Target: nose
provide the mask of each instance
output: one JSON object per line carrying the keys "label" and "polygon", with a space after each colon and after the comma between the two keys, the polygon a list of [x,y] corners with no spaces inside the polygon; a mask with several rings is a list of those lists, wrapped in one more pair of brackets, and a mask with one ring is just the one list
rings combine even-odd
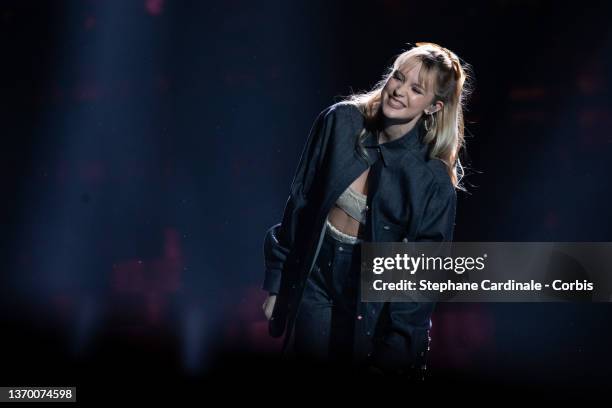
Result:
{"label": "nose", "polygon": [[404,93],[399,91],[403,90],[402,89],[403,84],[399,84],[393,91],[393,96],[399,98],[403,97]]}

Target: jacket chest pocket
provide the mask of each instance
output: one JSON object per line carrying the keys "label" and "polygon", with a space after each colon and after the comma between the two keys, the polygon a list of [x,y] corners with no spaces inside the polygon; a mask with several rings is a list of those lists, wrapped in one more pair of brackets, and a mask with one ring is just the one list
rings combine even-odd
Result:
{"label": "jacket chest pocket", "polygon": [[397,242],[401,241],[406,237],[407,232],[406,228],[402,225],[389,221],[383,218],[381,218],[377,226],[377,236],[379,242]]}

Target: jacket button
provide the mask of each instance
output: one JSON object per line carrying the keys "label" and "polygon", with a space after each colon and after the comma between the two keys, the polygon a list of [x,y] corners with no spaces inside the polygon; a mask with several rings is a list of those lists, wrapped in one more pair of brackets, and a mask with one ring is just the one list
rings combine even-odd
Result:
{"label": "jacket button", "polygon": [[387,225],[384,225],[383,228],[384,230],[388,230],[391,228]]}
{"label": "jacket button", "polygon": [[362,320],[363,316],[362,315],[358,315],[357,318],[357,320]]}
{"label": "jacket button", "polygon": [[369,207],[367,204],[365,207],[366,212],[368,209],[369,211]]}
{"label": "jacket button", "polygon": [[338,249],[339,251],[343,251],[344,250],[342,246],[339,246]]}

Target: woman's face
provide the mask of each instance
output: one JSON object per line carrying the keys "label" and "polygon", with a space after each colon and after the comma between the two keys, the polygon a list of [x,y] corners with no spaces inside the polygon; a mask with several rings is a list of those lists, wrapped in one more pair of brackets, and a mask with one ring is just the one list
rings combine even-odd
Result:
{"label": "woman's face", "polygon": [[419,72],[423,63],[419,62],[411,69],[406,69],[405,65],[394,71],[382,91],[382,111],[387,118],[405,120],[409,121],[413,119],[417,120],[427,108],[427,113],[432,113],[442,108],[443,103],[438,101],[436,105],[431,105],[434,98],[433,87],[430,83],[426,90],[419,82]]}

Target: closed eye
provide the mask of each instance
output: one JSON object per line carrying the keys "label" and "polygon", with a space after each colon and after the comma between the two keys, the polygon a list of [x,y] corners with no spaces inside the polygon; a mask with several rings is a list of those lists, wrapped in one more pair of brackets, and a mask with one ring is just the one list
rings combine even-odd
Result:
{"label": "closed eye", "polygon": [[[396,70],[393,74],[393,78],[398,80],[402,82],[404,82],[404,79],[400,72]],[[423,94],[422,90],[417,86],[413,86],[412,88],[414,92],[418,93],[419,94]],[[413,84],[416,85],[418,84]]]}

